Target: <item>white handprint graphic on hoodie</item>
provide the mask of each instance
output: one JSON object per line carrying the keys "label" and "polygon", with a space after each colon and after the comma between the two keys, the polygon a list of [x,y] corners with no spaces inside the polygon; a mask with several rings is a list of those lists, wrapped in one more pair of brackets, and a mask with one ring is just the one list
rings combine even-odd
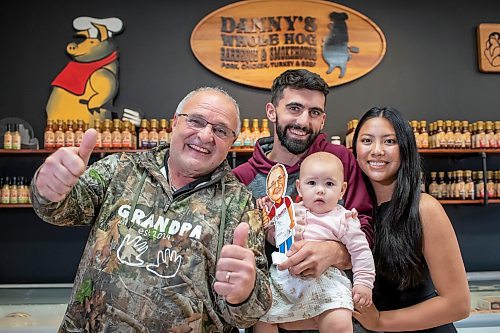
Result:
{"label": "white handprint graphic on hoodie", "polygon": [[[121,263],[129,266],[144,267],[150,272],[162,278],[170,278],[176,276],[182,264],[182,256],[178,255],[175,250],[167,249],[158,251],[155,263],[145,263],[141,257],[148,248],[147,241],[140,236],[133,237],[129,234],[126,234],[117,251],[117,257]],[[172,274],[165,274],[167,270]],[[177,266],[171,266],[173,264]]]}

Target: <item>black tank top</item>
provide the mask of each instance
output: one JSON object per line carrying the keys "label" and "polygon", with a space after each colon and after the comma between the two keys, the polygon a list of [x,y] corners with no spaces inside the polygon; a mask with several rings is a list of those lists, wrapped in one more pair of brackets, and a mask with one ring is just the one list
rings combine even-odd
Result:
{"label": "black tank top", "polygon": [[[386,277],[377,271],[373,291],[373,301],[379,311],[385,311],[398,309],[414,305],[431,298],[437,296],[427,265],[425,267],[425,275],[423,281],[416,286],[401,290],[398,287],[396,282]],[[445,333],[455,333],[457,332],[453,324],[451,323],[434,328],[416,331],[414,332]],[[384,216],[390,202],[386,202],[377,207],[377,212],[376,216]]]}

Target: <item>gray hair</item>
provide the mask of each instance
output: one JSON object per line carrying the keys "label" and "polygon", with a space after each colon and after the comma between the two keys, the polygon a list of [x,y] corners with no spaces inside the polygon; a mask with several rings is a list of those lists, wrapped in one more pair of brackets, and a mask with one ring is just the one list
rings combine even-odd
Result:
{"label": "gray hair", "polygon": [[183,113],[185,105],[192,97],[198,93],[203,92],[214,92],[219,93],[225,96],[228,101],[232,103],[236,111],[237,121],[237,127],[235,130],[236,135],[240,134],[241,124],[240,113],[239,106],[235,99],[230,95],[225,90],[220,87],[200,87],[188,93],[179,103],[175,112],[177,114]]}

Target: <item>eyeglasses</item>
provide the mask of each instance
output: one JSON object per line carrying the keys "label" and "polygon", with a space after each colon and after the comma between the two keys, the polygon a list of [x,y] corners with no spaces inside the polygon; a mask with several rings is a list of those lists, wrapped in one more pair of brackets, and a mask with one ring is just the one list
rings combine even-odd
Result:
{"label": "eyeglasses", "polygon": [[209,124],[211,125],[212,131],[215,135],[221,139],[225,139],[232,135],[232,137],[236,137],[236,133],[224,125],[220,124],[214,124],[209,122],[200,116],[188,114],[178,114],[176,115],[186,117],[186,122],[189,127],[193,129],[200,130],[204,128]]}
{"label": "eyeglasses", "polygon": [[273,188],[279,184],[282,185],[284,184],[284,177],[283,175],[279,175],[277,179],[272,181],[271,183],[267,188],[268,190]]}

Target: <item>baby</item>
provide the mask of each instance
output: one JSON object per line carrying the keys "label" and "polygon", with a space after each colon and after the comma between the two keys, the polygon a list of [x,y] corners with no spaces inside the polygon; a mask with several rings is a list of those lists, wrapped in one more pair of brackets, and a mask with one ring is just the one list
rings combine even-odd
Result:
{"label": "baby", "polygon": [[[348,211],[338,203],[346,189],[342,162],[333,153],[319,152],[306,157],[301,165],[299,178],[296,182],[296,188],[303,201],[294,205],[296,221],[302,220],[303,230],[297,233],[296,238],[311,241],[330,240],[343,242],[350,254],[353,267],[354,280],[353,287],[344,272],[334,267],[330,267],[317,279],[307,279],[295,276],[291,277],[300,292],[300,297],[289,297],[296,294],[295,288],[290,282],[283,283],[283,274],[272,264],[270,271],[273,302],[270,311],[262,317],[255,327],[256,333],[278,332],[278,326],[287,330],[299,330],[318,329],[322,332],[353,332],[352,321],[353,301],[359,306],[369,306],[372,302],[372,290],[375,277],[375,270],[372,254],[364,234],[361,230],[356,210]],[[268,228],[267,232],[273,232],[272,228]]]}

